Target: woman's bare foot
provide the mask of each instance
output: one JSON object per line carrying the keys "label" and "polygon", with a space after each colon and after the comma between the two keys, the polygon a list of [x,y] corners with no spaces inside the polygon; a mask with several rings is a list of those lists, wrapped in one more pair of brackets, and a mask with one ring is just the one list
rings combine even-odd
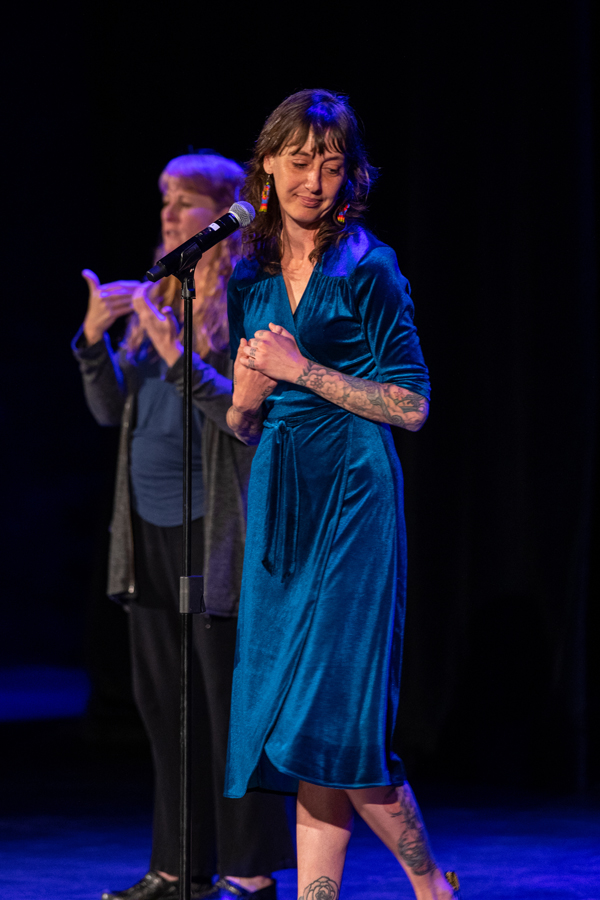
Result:
{"label": "woman's bare foot", "polygon": [[174,882],[179,880],[178,877],[159,870],[157,870],[157,874],[161,876],[164,879],[169,882]]}
{"label": "woman's bare foot", "polygon": [[416,900],[451,900],[455,897],[454,890],[447,880],[442,871],[437,869],[426,875],[420,876],[413,876],[411,879],[412,886],[415,893]]}
{"label": "woman's bare foot", "polygon": [[253,893],[266,887],[272,884],[275,880],[270,877],[265,876],[245,877],[231,876],[227,875],[226,878],[233,883],[238,885],[251,893]]}

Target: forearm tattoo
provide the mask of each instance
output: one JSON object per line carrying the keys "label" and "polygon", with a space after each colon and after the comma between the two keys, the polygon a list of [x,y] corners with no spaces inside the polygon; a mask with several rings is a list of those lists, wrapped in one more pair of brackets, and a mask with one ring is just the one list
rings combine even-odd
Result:
{"label": "forearm tattoo", "polygon": [[344,374],[308,360],[301,375],[296,379],[296,384],[307,387],[338,406],[369,419],[401,427],[410,431],[418,431],[427,417],[428,403],[425,397],[394,384],[383,384]]}
{"label": "forearm tattoo", "polygon": [[397,819],[400,827],[400,836],[397,844],[400,858],[415,875],[426,875],[434,871],[436,867],[420,812],[410,787],[406,785],[397,788],[392,786],[386,797],[386,809],[391,817]]}
{"label": "forearm tattoo", "polygon": [[228,410],[226,416],[226,420],[229,427],[237,437],[247,445],[255,445],[260,442],[263,426],[263,415],[261,410],[254,412],[245,411],[233,405]]}
{"label": "forearm tattoo", "polygon": [[303,893],[298,900],[338,900],[339,896],[339,885],[334,881],[325,876],[322,876],[314,881],[305,888]]}

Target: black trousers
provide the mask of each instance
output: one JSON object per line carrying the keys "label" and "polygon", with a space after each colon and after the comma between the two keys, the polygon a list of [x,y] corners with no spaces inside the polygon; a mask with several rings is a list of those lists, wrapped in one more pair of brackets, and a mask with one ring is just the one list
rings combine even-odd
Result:
{"label": "black trousers", "polygon": [[[209,629],[203,617],[194,616],[192,775],[192,877],[202,880],[216,874],[249,877],[295,866],[295,857],[282,796],[251,791],[241,799],[223,798],[223,794],[236,633],[236,618],[212,617]],[[177,876],[179,869],[179,728],[180,628],[178,588],[181,569],[182,528],[158,527],[134,515],[134,539],[138,600],[130,605],[130,626],[134,695],[151,744],[155,771],[155,797],[151,867]],[[192,523],[193,574],[202,574],[203,519]]]}

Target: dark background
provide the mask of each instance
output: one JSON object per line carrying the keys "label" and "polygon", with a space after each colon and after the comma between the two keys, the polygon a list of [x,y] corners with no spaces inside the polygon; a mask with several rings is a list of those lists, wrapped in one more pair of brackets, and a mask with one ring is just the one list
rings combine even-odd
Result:
{"label": "dark background", "polygon": [[398,434],[397,441],[406,476],[409,541],[409,606],[399,746],[412,774],[432,780],[569,789],[598,785],[600,699],[597,484],[594,469],[597,435],[597,349],[592,36],[598,24],[584,0],[453,4],[410,1],[386,13],[331,4],[243,8],[227,4],[204,16],[200,4],[166,7],[161,17],[143,5],[12,10],[3,46],[5,219],[2,324],[9,362],[1,404],[3,472],[1,666],[34,663],[89,666],[109,724],[111,695],[116,711],[127,675],[125,616],[101,596],[117,434],[96,426],[85,406],[69,343],[84,314],[87,292],[79,270],[92,267],[103,281],[142,276],[156,241],[160,200],[155,181],[166,162],[194,144],[246,161],[265,117],[287,94],[307,86],[346,92],[364,124],[367,146],[381,174],[368,222],[397,251],[401,268],[411,280],[419,330],[434,384],[430,421],[420,434]]}

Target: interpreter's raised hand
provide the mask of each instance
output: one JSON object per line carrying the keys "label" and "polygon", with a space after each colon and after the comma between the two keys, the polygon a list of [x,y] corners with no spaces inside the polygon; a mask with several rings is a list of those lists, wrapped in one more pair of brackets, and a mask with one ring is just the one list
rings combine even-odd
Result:
{"label": "interpreter's raised hand", "polygon": [[149,281],[135,288],[132,297],[133,307],[139,318],[141,324],[157,352],[168,365],[172,367],[183,352],[183,346],[178,338],[180,327],[171,307],[166,306],[159,310],[149,297],[149,293],[153,286]]}
{"label": "interpreter's raised hand", "polygon": [[245,365],[242,360],[244,349],[249,346],[249,342],[242,337],[234,364],[234,388],[232,401],[234,408],[241,412],[254,412],[258,410],[265,399],[270,395],[277,385],[277,381],[262,374],[258,371]]}
{"label": "interpreter's raised hand", "polygon": [[100,341],[104,333],[119,317],[129,314],[132,310],[132,292],[141,282],[134,280],[122,280],[101,285],[98,277],[92,270],[84,269],[81,274],[86,281],[89,289],[88,307],[84,321],[83,330],[87,342],[90,346]]}
{"label": "interpreter's raised hand", "polygon": [[276,381],[285,381],[294,383],[302,373],[307,363],[306,358],[301,355],[294,337],[282,326],[269,323],[269,330],[258,330],[254,336],[244,347],[240,347],[241,355],[240,361],[243,366],[257,371]]}

